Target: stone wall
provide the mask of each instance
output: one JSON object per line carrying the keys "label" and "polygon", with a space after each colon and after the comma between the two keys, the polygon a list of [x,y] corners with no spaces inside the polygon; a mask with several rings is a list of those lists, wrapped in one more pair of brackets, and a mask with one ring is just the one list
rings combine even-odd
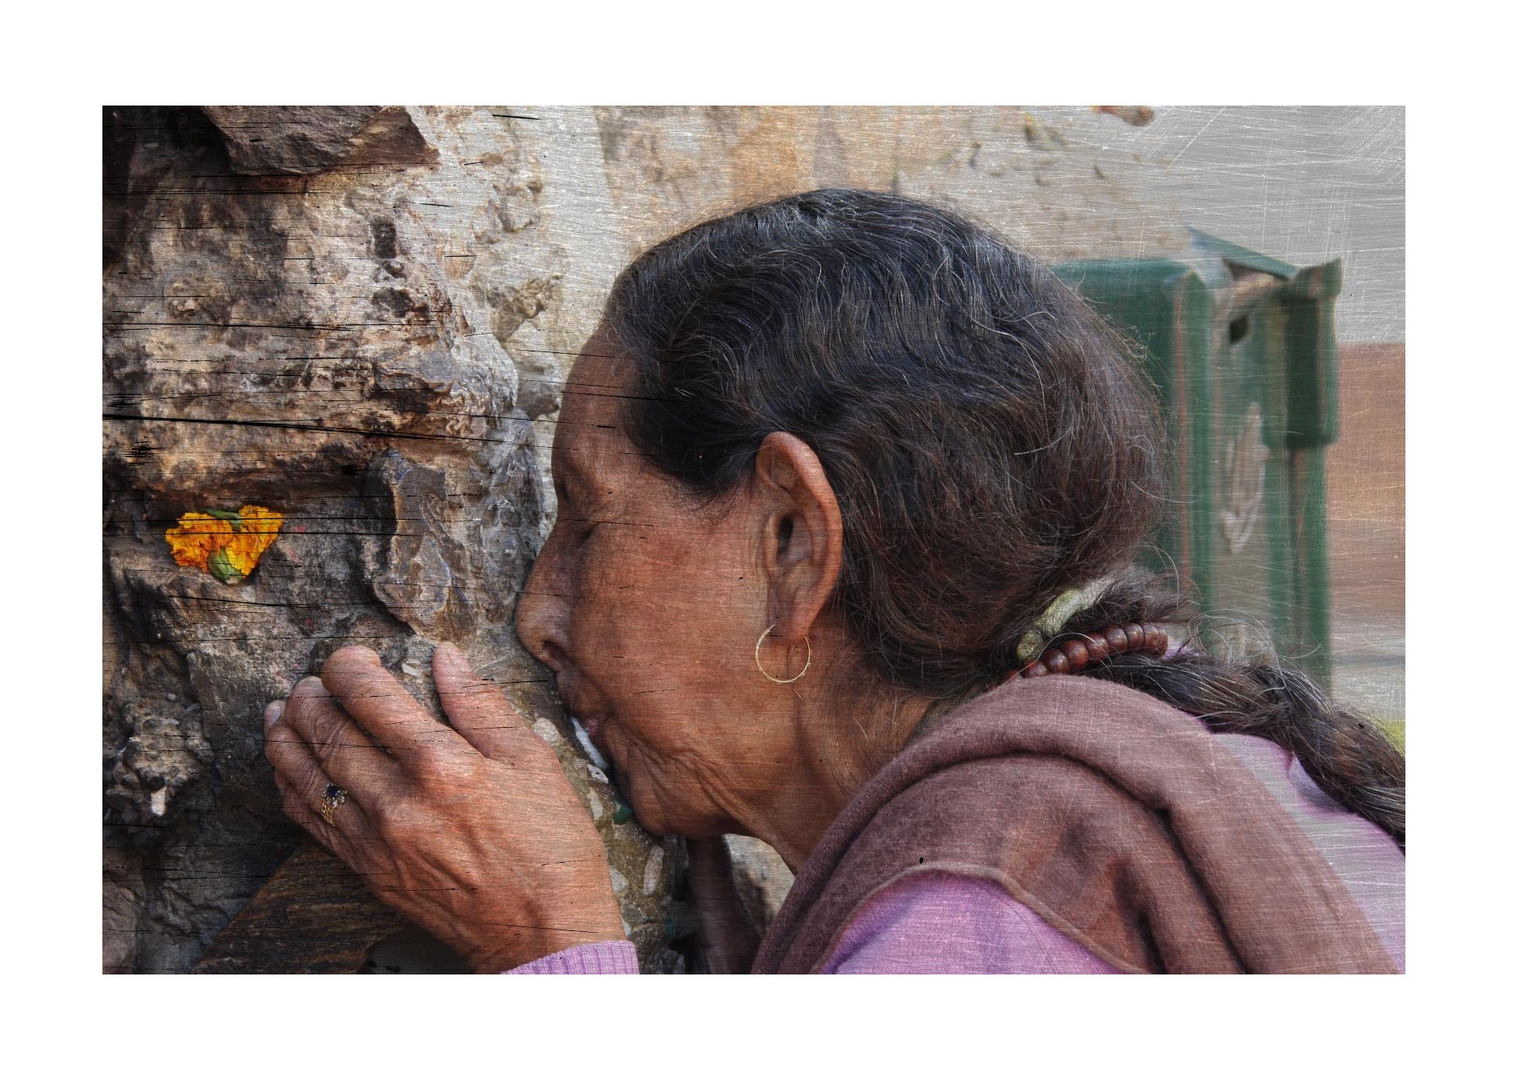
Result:
{"label": "stone wall", "polygon": [[[431,646],[450,639],[506,690],[557,750],[606,839],[625,920],[647,971],[680,971],[687,959],[668,945],[691,925],[674,898],[681,849],[625,821],[603,773],[581,754],[545,671],[522,650],[512,630],[514,604],[555,510],[544,472],[562,380],[616,271],[639,249],[683,225],[762,198],[843,183],[935,198],[979,217],[1045,258],[1157,254],[1187,245],[1177,210],[1163,201],[1159,171],[1132,153],[1101,150],[1100,129],[1140,120],[1082,110],[968,109],[370,108],[330,109],[105,109],[104,358],[105,463],[104,966],[107,971],[432,969],[448,965],[317,852],[299,848],[301,831],[284,818],[262,750],[261,710],[344,642],[367,642],[426,700]],[[250,504],[282,514],[281,532],[252,572],[233,584],[173,559],[164,535],[186,512],[233,512]]]}

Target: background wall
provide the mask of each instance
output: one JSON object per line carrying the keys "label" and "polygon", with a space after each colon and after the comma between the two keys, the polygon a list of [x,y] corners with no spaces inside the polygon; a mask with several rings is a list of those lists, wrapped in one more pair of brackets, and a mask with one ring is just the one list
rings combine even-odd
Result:
{"label": "background wall", "polygon": [[[452,639],[511,693],[558,751],[607,840],[624,916],[647,969],[680,970],[689,921],[676,896],[679,847],[617,821],[615,794],[577,748],[544,671],[521,650],[510,627],[514,601],[555,509],[544,471],[562,379],[616,271],[638,250],[681,226],[758,199],[836,183],[934,198],[987,222],[1044,259],[1172,254],[1188,247],[1187,223],[1298,264],[1345,256],[1342,338],[1374,343],[1403,337],[1403,111],[747,108],[107,109],[105,112],[105,968],[110,971],[250,970],[277,963],[341,969],[442,965],[337,870],[305,851],[256,905],[247,903],[298,845],[261,757],[261,708],[345,640],[369,641],[423,693],[431,644]],[[1358,455],[1340,481],[1345,518],[1378,541],[1371,598],[1392,617],[1383,575],[1398,564],[1398,666],[1402,663],[1401,396],[1343,396],[1343,433]],[[187,510],[234,510],[250,503],[283,513],[283,532],[247,581],[232,586],[171,559],[163,534]],[[1343,395],[1365,370],[1402,371],[1402,349],[1343,354]],[[774,871],[753,857],[754,880]]]}

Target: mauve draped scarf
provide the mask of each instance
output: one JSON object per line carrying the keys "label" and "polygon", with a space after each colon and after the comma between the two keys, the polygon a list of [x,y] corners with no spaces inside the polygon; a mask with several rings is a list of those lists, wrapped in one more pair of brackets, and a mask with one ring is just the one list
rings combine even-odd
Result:
{"label": "mauve draped scarf", "polygon": [[818,972],[853,914],[876,892],[907,874],[933,870],[991,879],[1062,932],[1121,970],[1140,972],[1393,972],[1397,970],[1354,900],[1303,832],[1258,780],[1192,718],[1138,691],[1086,677],[1056,676],[1008,683],[943,717],[912,741],[864,786],[824,835],[802,870],[758,953],[753,972]]}

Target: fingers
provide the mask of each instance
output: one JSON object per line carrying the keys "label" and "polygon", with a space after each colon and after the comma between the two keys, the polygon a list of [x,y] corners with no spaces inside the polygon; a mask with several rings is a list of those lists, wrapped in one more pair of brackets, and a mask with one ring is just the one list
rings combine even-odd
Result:
{"label": "fingers", "polygon": [[305,747],[319,763],[323,771],[342,787],[366,790],[399,784],[402,775],[399,764],[374,743],[329,693],[320,679],[308,676],[297,684],[285,705],[281,722],[300,735]]}
{"label": "fingers", "polygon": [[332,824],[327,824],[321,811],[328,787],[332,782],[309,746],[298,732],[282,720],[280,703],[274,702],[265,710],[265,754],[273,766],[285,813],[302,826],[331,851],[340,852],[345,846],[344,829],[358,836],[369,826],[363,810],[350,796],[332,812]]}
{"label": "fingers", "polygon": [[499,689],[474,673],[461,651],[451,644],[443,643],[434,650],[432,660],[433,677],[443,707],[453,728],[479,752],[490,758],[499,759],[511,756],[521,748],[522,737],[528,735],[533,742],[537,739]]}
{"label": "fingers", "polygon": [[431,717],[383,666],[376,653],[362,646],[347,646],[332,654],[323,667],[319,681],[376,745],[388,750],[402,765],[424,771],[436,764],[440,756],[466,748],[466,743],[457,733]]}

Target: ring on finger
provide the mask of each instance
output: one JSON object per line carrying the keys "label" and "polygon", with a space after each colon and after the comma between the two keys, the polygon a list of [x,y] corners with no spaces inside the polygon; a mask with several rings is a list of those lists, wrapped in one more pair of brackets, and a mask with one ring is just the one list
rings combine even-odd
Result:
{"label": "ring on finger", "polygon": [[321,806],[321,815],[328,826],[334,827],[334,814],[337,809],[346,802],[348,793],[337,785],[332,783],[326,787]]}

